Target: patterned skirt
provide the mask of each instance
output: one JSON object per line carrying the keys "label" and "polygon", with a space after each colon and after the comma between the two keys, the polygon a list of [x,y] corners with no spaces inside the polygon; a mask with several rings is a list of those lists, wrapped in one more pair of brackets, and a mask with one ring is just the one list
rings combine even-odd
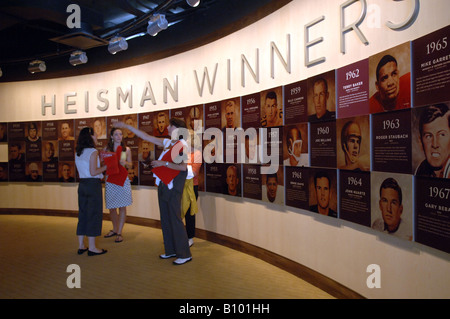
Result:
{"label": "patterned skirt", "polygon": [[130,181],[127,177],[123,186],[120,186],[112,183],[106,182],[105,189],[105,196],[106,208],[109,209],[124,207],[132,205],[132,194]]}

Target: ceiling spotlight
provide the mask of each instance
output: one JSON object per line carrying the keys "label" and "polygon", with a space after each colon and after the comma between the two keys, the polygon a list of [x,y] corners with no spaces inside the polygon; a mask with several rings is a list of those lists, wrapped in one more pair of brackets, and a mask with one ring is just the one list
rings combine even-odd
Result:
{"label": "ceiling spotlight", "polygon": [[40,72],[45,72],[46,70],[46,65],[44,61],[39,60],[35,60],[29,63],[28,71],[32,74]]}
{"label": "ceiling spotlight", "polygon": [[156,36],[160,31],[167,29],[168,25],[168,22],[164,14],[154,14],[150,19],[148,23],[147,32],[149,34],[152,36]]}
{"label": "ceiling spotlight", "polygon": [[192,7],[197,7],[199,5],[200,1],[201,0],[186,0],[187,3]]}
{"label": "ceiling spotlight", "polygon": [[2,77],[3,73],[2,74],[2,69],[0,67],[0,77]]}
{"label": "ceiling spotlight", "polygon": [[128,46],[128,44],[124,37],[114,37],[110,42],[108,46],[108,50],[111,54],[115,54],[118,52],[125,50],[127,50]]}
{"label": "ceiling spotlight", "polygon": [[87,63],[88,59],[86,53],[82,51],[78,50],[79,51],[74,51],[70,56],[69,61],[71,65],[75,66],[79,64],[82,64]]}

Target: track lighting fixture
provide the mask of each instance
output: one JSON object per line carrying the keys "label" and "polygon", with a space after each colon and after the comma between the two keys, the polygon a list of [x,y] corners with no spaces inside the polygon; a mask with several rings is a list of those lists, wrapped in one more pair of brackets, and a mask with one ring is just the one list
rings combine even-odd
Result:
{"label": "track lighting fixture", "polygon": [[200,1],[201,0],[186,0],[187,3],[192,7],[197,7],[199,5]]}
{"label": "track lighting fixture", "polygon": [[124,37],[114,37],[110,42],[108,46],[108,50],[111,54],[115,54],[118,52],[125,50],[127,50],[128,46],[128,44]]}
{"label": "track lighting fixture", "polygon": [[168,25],[168,22],[164,14],[154,14],[150,19],[148,23],[147,32],[149,34],[152,36],[156,36],[160,31],[167,29]]}
{"label": "track lighting fixture", "polygon": [[44,61],[39,60],[35,60],[29,63],[28,71],[32,74],[40,72],[45,72],[46,70],[46,65]]}
{"label": "track lighting fixture", "polygon": [[74,66],[81,64],[87,63],[88,59],[86,53],[86,52],[78,50],[71,53],[69,60],[69,63]]}

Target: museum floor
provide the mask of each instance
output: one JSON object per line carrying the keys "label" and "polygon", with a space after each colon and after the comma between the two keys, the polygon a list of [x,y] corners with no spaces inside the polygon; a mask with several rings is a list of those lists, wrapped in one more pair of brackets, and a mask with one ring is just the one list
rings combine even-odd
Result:
{"label": "museum floor", "polygon": [[[125,240],[121,243],[114,243],[114,237],[107,239],[99,237],[97,241],[98,247],[108,249],[108,254],[98,256],[77,255],[77,240],[75,233],[77,219],[72,217],[37,216],[31,215],[0,215],[0,254],[1,258],[0,277],[0,299],[187,299],[333,299],[334,297],[294,275],[259,259],[238,251],[201,239],[195,239],[195,243],[191,248],[193,261],[179,267],[172,264],[173,259],[162,260],[157,257],[163,250],[161,229],[130,224],[126,224],[123,234]],[[68,288],[66,281],[73,272],[67,272],[67,267],[73,263],[80,267],[81,288]],[[103,234],[111,228],[110,221],[104,221]]]}

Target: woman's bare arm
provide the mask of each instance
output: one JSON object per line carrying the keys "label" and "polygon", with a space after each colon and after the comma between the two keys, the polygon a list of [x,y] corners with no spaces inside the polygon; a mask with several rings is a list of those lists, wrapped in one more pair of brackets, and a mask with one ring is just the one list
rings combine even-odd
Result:
{"label": "woman's bare arm", "polygon": [[89,169],[91,176],[95,176],[100,174],[106,171],[107,167],[106,165],[98,167],[98,151],[93,151],[90,157],[89,165]]}

